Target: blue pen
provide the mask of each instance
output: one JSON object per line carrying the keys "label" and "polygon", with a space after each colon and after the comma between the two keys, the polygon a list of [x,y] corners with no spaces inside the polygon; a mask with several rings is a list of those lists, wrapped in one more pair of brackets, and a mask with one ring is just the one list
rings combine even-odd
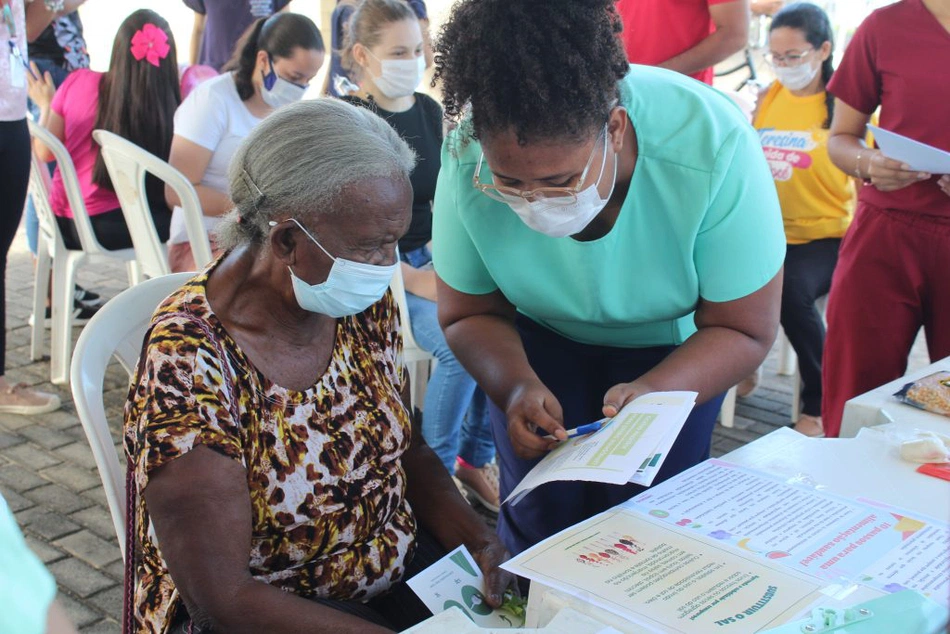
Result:
{"label": "blue pen", "polygon": [[[613,419],[604,417],[604,418],[588,424],[582,425],[567,431],[567,439],[569,439],[590,434],[598,431],[606,426]],[[547,435],[544,439],[551,440],[558,440],[552,435]]]}

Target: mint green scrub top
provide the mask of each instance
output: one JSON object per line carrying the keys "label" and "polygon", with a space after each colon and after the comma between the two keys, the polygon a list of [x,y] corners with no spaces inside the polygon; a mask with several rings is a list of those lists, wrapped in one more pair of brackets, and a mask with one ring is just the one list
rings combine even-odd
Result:
{"label": "mint green scrub top", "polygon": [[4,499],[0,495],[0,633],[41,634],[46,632],[48,612],[56,592],[55,581],[38,558],[28,547],[13,515]]}
{"label": "mint green scrub top", "polygon": [[[472,187],[472,176],[482,150],[463,125],[448,135],[442,149],[442,165],[433,206],[433,262],[440,279],[459,292],[478,295],[500,290],[519,312],[564,337],[581,343],[625,348],[679,345],[695,332],[694,313],[700,298],[714,303],[740,299],[760,289],[776,275],[784,262],[785,242],[781,212],[771,174],[756,133],[730,98],[695,80],[663,69],[633,65],[620,86],[621,104],[626,108],[638,141],[638,154],[632,180],[615,226],[602,238],[587,242],[545,236],[528,228],[506,204],[494,200]],[[482,182],[492,181],[488,165],[483,163]]]}

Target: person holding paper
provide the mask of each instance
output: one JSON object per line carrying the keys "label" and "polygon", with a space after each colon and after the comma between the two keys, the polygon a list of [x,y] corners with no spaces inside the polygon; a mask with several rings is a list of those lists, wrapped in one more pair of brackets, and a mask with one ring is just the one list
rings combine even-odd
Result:
{"label": "person holding paper", "polygon": [[904,375],[910,348],[923,325],[932,362],[950,355],[950,282],[950,177],[920,172],[864,144],[865,128],[872,114],[880,107],[880,127],[950,152],[950,118],[946,115],[950,97],[950,81],[945,80],[950,63],[950,0],[903,0],[873,12],[858,29],[827,89],[837,98],[828,149],[832,159],[840,169],[867,182],[861,189],[854,221],[843,240],[831,289],[827,311],[828,333],[823,362],[823,394],[822,417],[826,435],[837,437],[846,400]]}
{"label": "person holding paper", "polygon": [[853,179],[832,164],[827,150],[828,130],[832,116],[834,99],[824,88],[834,71],[832,60],[833,34],[829,18],[821,8],[811,3],[797,2],[779,11],[772,20],[769,33],[769,57],[777,79],[760,95],[753,121],[772,171],[781,204],[787,243],[780,322],[797,356],[802,385],[801,398],[802,409],[792,413],[796,431],[811,436],[821,436],[821,363],[825,333],[822,317],[815,305],[816,300],[828,293],[841,239],[851,222],[855,195]]}
{"label": "person holding paper", "polygon": [[[785,246],[780,209],[770,173],[755,132],[728,98],[689,78],[667,70],[627,64],[618,34],[622,27],[611,0],[463,0],[456,4],[437,45],[436,78],[442,82],[446,115],[458,125],[446,138],[434,204],[434,265],[438,276],[439,318],[455,354],[493,401],[492,423],[499,459],[502,500],[557,441],[542,438],[616,413],[636,396],[656,391],[691,390],[699,393],[698,403],[655,480],[659,482],[708,457],[712,429],[724,391],[755,369],[769,350],[777,330]],[[498,531],[510,551],[518,552],[566,527],[629,498],[642,487],[560,481],[539,487],[516,506],[502,506]]]}

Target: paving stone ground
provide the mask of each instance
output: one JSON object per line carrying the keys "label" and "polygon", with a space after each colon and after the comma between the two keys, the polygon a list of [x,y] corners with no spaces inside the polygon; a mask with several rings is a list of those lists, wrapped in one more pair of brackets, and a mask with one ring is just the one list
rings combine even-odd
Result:
{"label": "paving stone ground", "polygon": [[[65,404],[59,412],[33,417],[0,414],[0,491],[14,512],[30,546],[56,577],[60,590],[59,599],[74,622],[84,633],[120,633],[123,567],[108,508],[95,463],[75,411],[68,388],[49,384],[49,360],[30,361],[28,320],[33,287],[33,264],[21,231],[10,254],[7,272],[7,375],[10,380],[23,382],[59,394]],[[712,453],[718,457],[790,422],[792,378],[777,376],[777,349],[773,349],[765,365],[762,386],[754,395],[738,402],[734,428],[715,428]],[[110,298],[127,286],[123,266],[98,265],[80,270],[79,283]],[[115,362],[106,376],[104,399],[114,438],[118,439],[128,377]],[[915,368],[926,363],[923,345],[919,340],[911,359]],[[81,329],[75,328],[74,341]]]}

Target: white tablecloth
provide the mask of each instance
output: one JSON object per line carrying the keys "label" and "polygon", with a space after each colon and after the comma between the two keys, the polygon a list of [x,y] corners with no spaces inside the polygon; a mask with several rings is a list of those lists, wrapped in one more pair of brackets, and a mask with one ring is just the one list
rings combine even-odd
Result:
{"label": "white tablecloth", "polygon": [[893,395],[908,383],[939,371],[950,371],[950,356],[922,369],[908,374],[898,379],[848,401],[844,408],[840,433],[841,438],[855,437],[862,428],[893,422],[902,427],[910,430],[916,428],[950,434],[950,417],[930,413],[899,402]]}

